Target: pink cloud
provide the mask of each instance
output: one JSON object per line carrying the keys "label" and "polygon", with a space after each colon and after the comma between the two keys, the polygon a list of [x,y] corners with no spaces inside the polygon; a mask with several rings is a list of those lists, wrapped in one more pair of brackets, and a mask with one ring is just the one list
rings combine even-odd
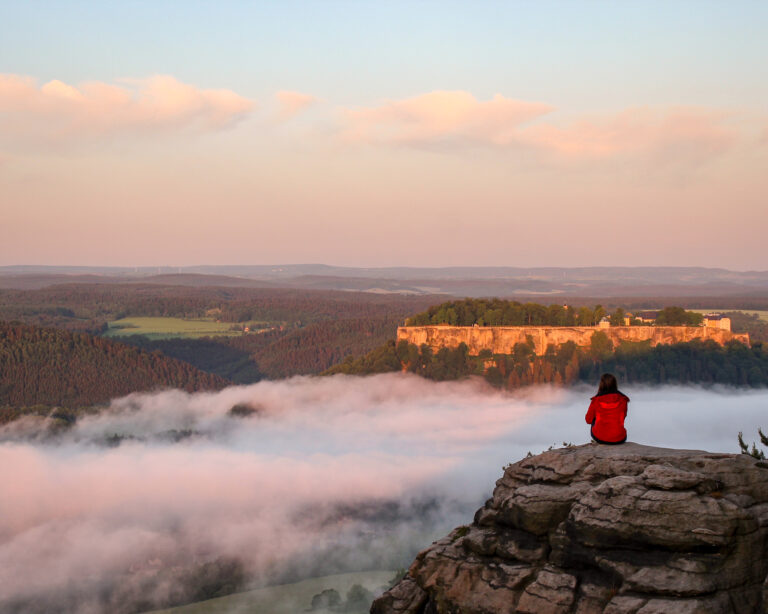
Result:
{"label": "pink cloud", "polygon": [[200,130],[214,130],[228,127],[245,117],[253,108],[253,102],[229,90],[202,89],[183,83],[169,75],[157,75],[144,79],[120,79],[115,84],[95,81],[81,83],[76,86],[53,80],[40,86],[34,78],[11,74],[0,74],[0,140],[9,140],[23,143],[67,141],[126,134],[166,132],[190,128]]}
{"label": "pink cloud", "polygon": [[317,102],[317,98],[311,95],[295,91],[289,91],[283,90],[276,92],[275,97],[279,106],[278,119],[283,120],[291,119]]}
{"label": "pink cloud", "polygon": [[348,141],[416,145],[426,145],[450,142],[457,143],[478,143],[496,145],[506,145],[516,140],[520,126],[551,111],[552,107],[543,103],[522,101],[506,98],[498,94],[488,101],[477,100],[472,94],[464,91],[436,91],[403,100],[389,101],[379,107],[357,108],[345,110],[346,127],[343,135]]}
{"label": "pink cloud", "polygon": [[738,134],[724,123],[727,114],[719,111],[686,107],[664,109],[638,108],[627,109],[615,114],[577,120],[565,126],[542,124],[527,127],[519,136],[521,141],[549,152],[573,158],[599,158],[631,154],[654,155],[682,155],[702,158],[721,153],[730,147],[738,138]]}
{"label": "pink cloud", "polygon": [[586,161],[606,158],[641,157],[650,161],[674,160],[694,163],[724,153],[741,138],[741,134],[728,124],[729,114],[722,111],[689,107],[655,108],[632,108],[613,113],[581,118],[565,123],[552,116],[554,107],[544,103],[510,99],[498,94],[488,101],[482,101],[465,91],[439,91],[401,100],[389,101],[374,107],[344,109],[342,135],[348,142],[424,147],[480,145],[528,150],[551,159]]}

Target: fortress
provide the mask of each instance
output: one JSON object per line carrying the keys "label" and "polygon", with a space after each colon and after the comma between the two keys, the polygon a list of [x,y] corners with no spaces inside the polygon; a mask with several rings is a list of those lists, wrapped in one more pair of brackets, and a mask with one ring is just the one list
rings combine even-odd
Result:
{"label": "fortress", "polygon": [[463,342],[468,346],[470,355],[477,355],[483,350],[489,350],[495,354],[511,354],[516,343],[526,343],[528,337],[532,337],[536,355],[544,355],[550,346],[557,346],[570,341],[581,347],[589,347],[594,333],[599,331],[605,334],[616,348],[621,341],[639,342],[650,341],[650,346],[688,342],[695,339],[712,340],[722,345],[733,340],[749,345],[749,335],[711,326],[629,326],[611,327],[589,326],[572,327],[536,326],[466,326],[430,325],[426,326],[403,326],[397,328],[397,341],[403,340],[418,346],[426,344],[436,351],[443,347],[454,348]]}

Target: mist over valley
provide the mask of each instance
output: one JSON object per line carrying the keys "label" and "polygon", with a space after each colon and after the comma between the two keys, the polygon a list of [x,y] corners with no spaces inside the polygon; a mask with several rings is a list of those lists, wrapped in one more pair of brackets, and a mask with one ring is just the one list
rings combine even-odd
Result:
{"label": "mist over valley", "polygon": [[[41,612],[53,606],[71,612],[135,612],[198,599],[202,569],[233,590],[363,569],[394,569],[407,566],[416,552],[454,527],[468,523],[507,464],[562,443],[585,444],[590,436],[583,417],[592,388],[531,387],[512,393],[495,390],[481,380],[435,383],[412,375],[390,374],[364,377],[297,378],[192,394],[179,391],[132,395],[112,401],[106,410],[79,419],[71,429],[50,431],[43,417],[27,416],[0,429],[0,488],[4,494],[0,506],[0,612]],[[764,390],[708,389],[667,386],[658,388],[632,387],[624,390],[632,398],[627,423],[630,440],[657,446],[737,452],[736,433],[743,430],[748,441],[763,422],[768,395]]]}

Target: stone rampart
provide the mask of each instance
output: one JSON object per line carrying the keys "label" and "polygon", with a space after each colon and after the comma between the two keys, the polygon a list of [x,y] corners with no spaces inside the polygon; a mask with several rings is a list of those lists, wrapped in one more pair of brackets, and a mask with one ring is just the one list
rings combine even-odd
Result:
{"label": "stone rampart", "polygon": [[666,326],[594,327],[504,326],[494,327],[433,325],[435,326],[410,326],[398,327],[397,340],[405,340],[418,346],[426,344],[436,351],[443,347],[455,348],[462,342],[468,346],[470,355],[478,355],[481,350],[489,350],[495,354],[511,354],[516,343],[525,343],[528,336],[532,337],[537,355],[543,355],[549,346],[557,346],[572,340],[577,346],[589,347],[594,331],[604,332],[615,347],[622,341],[640,342],[650,341],[651,346],[693,341],[694,339],[713,340],[722,345],[734,339],[749,345],[749,336],[720,329],[704,327]]}

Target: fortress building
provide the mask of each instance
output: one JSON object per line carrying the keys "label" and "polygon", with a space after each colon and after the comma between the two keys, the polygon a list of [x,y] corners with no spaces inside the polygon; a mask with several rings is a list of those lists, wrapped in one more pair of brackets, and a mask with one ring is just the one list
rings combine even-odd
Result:
{"label": "fortress building", "polygon": [[730,318],[726,317],[721,314],[715,313],[704,314],[702,326],[729,331],[731,331],[731,322]]}

